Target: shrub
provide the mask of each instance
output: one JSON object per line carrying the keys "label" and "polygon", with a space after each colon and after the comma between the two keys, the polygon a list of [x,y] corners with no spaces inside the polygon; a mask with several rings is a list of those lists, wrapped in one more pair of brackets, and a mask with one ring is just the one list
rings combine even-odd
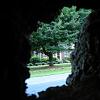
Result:
{"label": "shrub", "polygon": [[28,63],[27,66],[33,66],[33,64],[32,63]]}
{"label": "shrub", "polygon": [[40,57],[36,56],[32,56],[30,60],[30,63],[34,64],[39,63],[41,62]]}
{"label": "shrub", "polygon": [[42,64],[43,62],[46,63],[47,63],[49,59],[45,57],[41,58],[41,60]]}

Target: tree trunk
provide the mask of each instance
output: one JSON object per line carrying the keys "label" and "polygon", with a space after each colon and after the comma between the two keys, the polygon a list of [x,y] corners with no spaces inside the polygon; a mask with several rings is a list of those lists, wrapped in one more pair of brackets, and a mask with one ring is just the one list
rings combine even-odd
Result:
{"label": "tree trunk", "polygon": [[42,46],[43,52],[43,53],[49,57],[49,66],[53,66],[53,53],[51,52],[46,51],[44,46]]}
{"label": "tree trunk", "polygon": [[53,66],[53,54],[51,53],[50,52],[48,56],[49,58],[49,66]]}

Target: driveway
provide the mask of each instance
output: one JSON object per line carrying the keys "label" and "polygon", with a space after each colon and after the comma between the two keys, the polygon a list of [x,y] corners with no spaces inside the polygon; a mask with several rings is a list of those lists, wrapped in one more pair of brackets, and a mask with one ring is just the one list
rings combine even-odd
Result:
{"label": "driveway", "polygon": [[26,89],[26,93],[29,95],[34,94],[36,94],[37,96],[38,92],[45,90],[49,87],[52,87],[65,85],[66,81],[66,79],[70,73],[65,73],[67,74],[52,75],[48,76],[38,77],[30,78],[25,81],[27,83],[27,87],[29,88]]}

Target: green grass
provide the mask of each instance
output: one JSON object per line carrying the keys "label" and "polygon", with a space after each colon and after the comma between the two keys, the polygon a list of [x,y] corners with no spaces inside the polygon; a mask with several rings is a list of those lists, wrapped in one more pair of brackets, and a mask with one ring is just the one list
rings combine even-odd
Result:
{"label": "green grass", "polygon": [[55,64],[53,67],[49,67],[48,65],[34,66],[30,68],[30,77],[37,77],[50,75],[61,74],[66,73],[70,73],[71,71],[71,65],[66,63],[62,64]]}

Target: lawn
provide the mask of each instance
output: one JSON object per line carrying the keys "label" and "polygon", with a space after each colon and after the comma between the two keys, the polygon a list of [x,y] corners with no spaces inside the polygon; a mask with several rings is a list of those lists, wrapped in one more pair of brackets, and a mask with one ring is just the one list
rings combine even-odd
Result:
{"label": "lawn", "polygon": [[30,77],[37,77],[50,75],[61,74],[66,73],[70,73],[71,71],[71,64],[69,63],[64,63],[62,64],[54,64],[54,66],[52,67],[50,67],[47,65],[33,66],[30,67]]}

